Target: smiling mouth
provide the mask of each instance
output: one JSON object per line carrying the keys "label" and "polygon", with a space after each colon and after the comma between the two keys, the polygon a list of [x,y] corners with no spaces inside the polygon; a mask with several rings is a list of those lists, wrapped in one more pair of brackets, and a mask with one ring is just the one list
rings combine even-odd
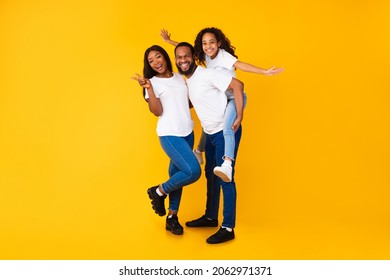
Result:
{"label": "smiling mouth", "polygon": [[184,62],[186,63],[180,63],[180,67],[183,69],[188,69],[190,65],[190,63],[188,62]]}

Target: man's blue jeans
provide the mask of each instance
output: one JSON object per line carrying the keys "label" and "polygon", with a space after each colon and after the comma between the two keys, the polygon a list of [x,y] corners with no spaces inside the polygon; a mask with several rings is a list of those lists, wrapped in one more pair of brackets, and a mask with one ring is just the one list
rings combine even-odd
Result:
{"label": "man's blue jeans", "polygon": [[[217,219],[218,215],[220,196],[220,191],[222,186],[224,207],[223,212],[223,219],[222,226],[233,228],[235,227],[236,213],[236,185],[234,179],[234,167],[236,160],[232,162],[233,171],[232,176],[232,181],[228,183],[223,181],[213,173],[214,167],[222,165],[224,153],[224,140],[223,131],[210,135],[208,134],[206,139],[205,150],[206,163],[205,170],[207,182],[207,196],[205,217],[213,219]],[[234,158],[236,159],[242,132],[242,127],[240,127],[235,134],[235,141]]]}

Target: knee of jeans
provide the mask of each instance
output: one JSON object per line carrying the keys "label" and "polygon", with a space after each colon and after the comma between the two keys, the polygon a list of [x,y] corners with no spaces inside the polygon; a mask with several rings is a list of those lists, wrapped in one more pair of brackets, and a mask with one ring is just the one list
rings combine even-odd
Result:
{"label": "knee of jeans", "polygon": [[199,164],[197,164],[195,165],[189,166],[186,170],[182,170],[187,174],[189,180],[194,182],[200,178],[201,174],[201,170]]}
{"label": "knee of jeans", "polygon": [[191,172],[191,178],[195,181],[199,179],[201,175],[201,169],[199,165],[195,165],[197,166],[193,168]]}

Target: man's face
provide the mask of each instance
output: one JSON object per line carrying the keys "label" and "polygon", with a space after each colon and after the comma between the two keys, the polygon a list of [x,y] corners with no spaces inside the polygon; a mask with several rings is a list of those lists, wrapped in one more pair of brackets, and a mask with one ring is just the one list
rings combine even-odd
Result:
{"label": "man's face", "polygon": [[175,56],[175,60],[179,73],[187,76],[192,74],[194,70],[196,65],[195,64],[193,56],[189,47],[185,46],[181,46],[176,49]]}

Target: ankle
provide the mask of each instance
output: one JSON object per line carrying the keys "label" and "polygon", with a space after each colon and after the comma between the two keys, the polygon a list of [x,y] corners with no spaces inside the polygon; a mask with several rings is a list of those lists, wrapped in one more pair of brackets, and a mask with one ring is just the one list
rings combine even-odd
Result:
{"label": "ankle", "polygon": [[164,191],[163,190],[161,185],[159,185],[157,189],[156,187],[156,192],[159,196],[163,196],[166,195]]}
{"label": "ankle", "polygon": [[226,157],[223,163],[223,165],[232,166],[232,160],[230,159],[226,159]]}

